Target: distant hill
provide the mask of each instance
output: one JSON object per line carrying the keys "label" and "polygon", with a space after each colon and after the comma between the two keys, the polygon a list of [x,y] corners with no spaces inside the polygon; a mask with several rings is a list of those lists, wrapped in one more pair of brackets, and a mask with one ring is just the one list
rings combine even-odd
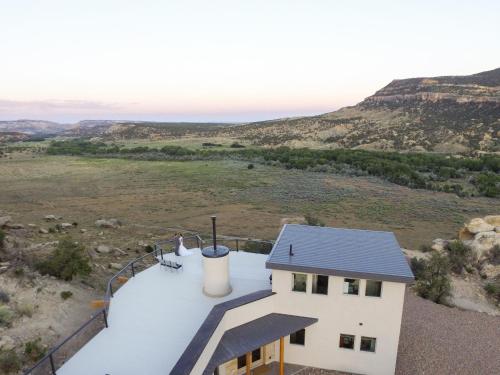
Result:
{"label": "distant hill", "polygon": [[244,138],[263,145],[278,145],[285,144],[293,146],[332,147],[401,150],[457,152],[464,152],[473,150],[500,151],[500,68],[494,70],[467,76],[452,76],[416,78],[396,80],[355,106],[343,108],[337,111],[317,116],[275,120],[254,123],[225,130],[228,135]]}
{"label": "distant hill", "polygon": [[15,132],[22,133],[30,135],[38,135],[51,134],[58,133],[66,129],[67,129],[68,125],[61,124],[54,122],[40,120],[36,120],[20,119],[22,120],[4,121],[0,121],[0,132]]}

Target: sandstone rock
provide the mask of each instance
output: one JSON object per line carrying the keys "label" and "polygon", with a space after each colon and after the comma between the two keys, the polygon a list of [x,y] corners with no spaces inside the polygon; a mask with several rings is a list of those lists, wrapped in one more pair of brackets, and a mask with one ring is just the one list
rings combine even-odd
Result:
{"label": "sandstone rock", "polygon": [[484,221],[488,224],[492,225],[496,227],[500,226],[500,215],[489,215],[484,217]]}
{"label": "sandstone rock", "polygon": [[489,224],[482,219],[480,218],[474,218],[465,226],[470,233],[476,234],[482,232],[484,232],[493,231],[495,227],[493,225]]}
{"label": "sandstone rock", "polygon": [[112,250],[114,254],[123,255],[128,255],[127,252],[124,251],[119,248],[116,247],[112,249]]}
{"label": "sandstone rock", "polygon": [[87,231],[87,229],[82,229],[84,228],[80,229],[81,234],[82,233],[86,233]]}
{"label": "sandstone rock", "polygon": [[459,240],[464,241],[473,240],[474,238],[474,234],[468,231],[468,229],[464,227],[459,231],[458,236]]}
{"label": "sandstone rock", "polygon": [[474,240],[470,244],[471,248],[475,251],[479,260],[483,259],[487,255],[491,248],[496,245],[500,245],[500,233],[493,231],[489,231],[487,232],[481,232],[475,235]]}
{"label": "sandstone rock", "polygon": [[48,222],[51,221],[56,221],[57,219],[58,218],[54,215],[46,215],[44,218],[44,220]]}
{"label": "sandstone rock", "polygon": [[14,339],[9,336],[4,335],[0,337],[0,350],[3,351],[8,351],[13,350],[16,346]]}
{"label": "sandstone rock", "polygon": [[117,270],[121,270],[123,268],[122,264],[118,263],[109,263],[109,268]]}
{"label": "sandstone rock", "polygon": [[495,232],[500,233],[500,226],[496,226],[498,227],[495,227]]}
{"label": "sandstone rock", "polygon": [[430,247],[434,250],[439,252],[443,252],[446,248],[448,244],[448,241],[439,238],[432,241],[433,245]]}
{"label": "sandstone rock", "polygon": [[41,234],[47,234],[49,233],[47,229],[43,228],[40,228],[38,232]]}
{"label": "sandstone rock", "polygon": [[288,217],[282,218],[280,222],[280,226],[282,226],[286,224],[306,224],[306,220],[305,217],[301,216],[296,216],[298,217]]}
{"label": "sandstone rock", "polygon": [[0,267],[8,267],[10,266],[10,262],[6,261],[7,262],[0,262]]}
{"label": "sandstone rock", "polygon": [[28,223],[28,227],[33,228],[37,228],[37,225],[35,224],[30,223],[29,225]]}
{"label": "sandstone rock", "polygon": [[3,226],[9,229],[23,229],[26,227],[22,224],[18,223],[8,223]]}
{"label": "sandstone rock", "polygon": [[60,224],[62,229],[68,229],[73,227],[74,226],[70,223],[62,223]]}
{"label": "sandstone rock", "polygon": [[0,228],[2,227],[11,221],[11,216],[2,216],[4,217],[0,217]]}
{"label": "sandstone rock", "polygon": [[144,248],[148,246],[148,245],[149,244],[144,241],[139,241],[138,244],[138,246],[143,247],[144,247]]}
{"label": "sandstone rock", "polygon": [[110,253],[111,250],[109,246],[103,245],[98,245],[96,249],[97,252],[102,254],[106,254]]}

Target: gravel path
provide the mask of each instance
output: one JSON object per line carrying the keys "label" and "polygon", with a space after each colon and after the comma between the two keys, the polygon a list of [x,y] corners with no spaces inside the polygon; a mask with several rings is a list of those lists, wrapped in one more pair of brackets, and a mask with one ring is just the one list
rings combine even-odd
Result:
{"label": "gravel path", "polygon": [[500,318],[477,312],[465,311],[436,304],[418,297],[408,291],[405,298],[405,302],[396,371],[397,375],[437,374],[442,375],[496,375],[500,374]]}

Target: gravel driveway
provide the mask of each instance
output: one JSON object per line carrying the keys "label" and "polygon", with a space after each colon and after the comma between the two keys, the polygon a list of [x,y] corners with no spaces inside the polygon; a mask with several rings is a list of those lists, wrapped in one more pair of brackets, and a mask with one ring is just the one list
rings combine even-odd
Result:
{"label": "gravel driveway", "polygon": [[396,370],[396,375],[416,375],[421,374],[432,375],[436,374],[443,375],[500,375],[500,318],[477,312],[465,311],[436,304],[415,296],[411,291],[406,292],[405,302]]}

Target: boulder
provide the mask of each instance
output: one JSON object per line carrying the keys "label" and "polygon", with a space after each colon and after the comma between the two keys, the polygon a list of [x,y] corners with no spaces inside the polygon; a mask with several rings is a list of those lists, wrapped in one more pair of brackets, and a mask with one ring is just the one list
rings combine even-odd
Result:
{"label": "boulder", "polygon": [[117,270],[121,270],[123,268],[122,264],[118,263],[109,263],[109,268]]}
{"label": "boulder", "polygon": [[88,230],[83,228],[81,229],[80,230],[81,233],[86,233],[87,231]]}
{"label": "boulder", "polygon": [[52,221],[56,221],[57,219],[58,218],[54,215],[46,215],[45,217],[44,215],[44,220],[48,222]]}
{"label": "boulder", "polygon": [[37,228],[37,225],[35,224],[30,223],[29,225],[28,223],[28,227],[33,228]]}
{"label": "boulder", "polygon": [[10,222],[11,220],[11,216],[2,216],[4,217],[0,217],[0,228],[4,226]]}
{"label": "boulder", "polygon": [[469,223],[465,225],[466,229],[471,233],[476,234],[482,232],[486,232],[493,231],[495,227],[493,225],[489,224],[484,220],[480,218],[473,218]]}
{"label": "boulder", "polygon": [[13,350],[16,346],[14,339],[9,336],[3,335],[4,336],[0,336],[0,351],[8,351]]}
{"label": "boulder", "polygon": [[141,240],[141,241],[138,242],[138,246],[145,248],[150,245],[146,242]]}
{"label": "boulder", "polygon": [[434,250],[439,252],[443,252],[446,248],[448,244],[448,241],[439,238],[432,241],[433,245],[430,247]]}
{"label": "boulder", "polygon": [[106,254],[110,253],[111,250],[109,246],[103,245],[98,245],[96,249],[97,252],[102,254]]}
{"label": "boulder", "polygon": [[100,219],[95,222],[95,225],[100,228],[117,228],[117,227],[121,226],[121,222],[119,220],[115,219],[111,218],[113,219]]}
{"label": "boulder", "polygon": [[8,223],[4,225],[5,228],[10,229],[23,229],[26,227],[22,224],[18,223]]}
{"label": "boulder", "polygon": [[47,229],[43,228],[41,228],[37,231],[41,234],[47,234],[49,233]]}
{"label": "boulder", "polygon": [[489,231],[487,232],[481,232],[476,234],[473,241],[472,240],[470,244],[471,248],[475,251],[477,255],[479,260],[483,259],[491,249],[496,245],[500,245],[500,233],[493,231]]}
{"label": "boulder", "polygon": [[474,234],[468,231],[468,229],[464,227],[464,228],[461,229],[458,234],[458,239],[462,241],[466,241],[473,240],[474,238]]}
{"label": "boulder", "polygon": [[484,220],[486,223],[496,227],[500,226],[500,215],[489,215],[484,217]]}
{"label": "boulder", "polygon": [[489,279],[494,279],[499,276],[500,276],[500,265],[498,265],[486,264],[481,270],[480,274],[485,277]]}
{"label": "boulder", "polygon": [[74,226],[70,223],[61,223],[60,225],[62,229],[68,229],[73,227]]}

